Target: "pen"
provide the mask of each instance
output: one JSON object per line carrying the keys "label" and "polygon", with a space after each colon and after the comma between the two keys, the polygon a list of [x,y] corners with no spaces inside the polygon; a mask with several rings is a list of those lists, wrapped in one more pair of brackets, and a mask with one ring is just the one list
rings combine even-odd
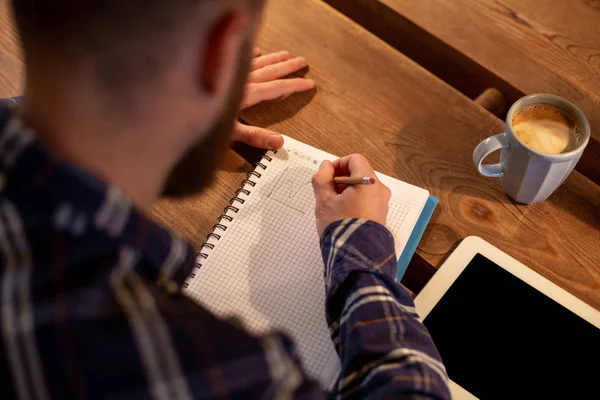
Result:
{"label": "pen", "polygon": [[376,183],[376,179],[372,177],[337,177],[333,179],[336,184],[357,185],[374,184]]}

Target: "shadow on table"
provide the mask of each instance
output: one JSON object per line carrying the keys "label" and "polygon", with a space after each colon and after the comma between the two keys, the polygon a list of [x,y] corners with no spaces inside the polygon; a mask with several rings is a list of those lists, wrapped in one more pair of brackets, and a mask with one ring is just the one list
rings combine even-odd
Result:
{"label": "shadow on table", "polygon": [[577,172],[575,170],[572,174],[546,201],[554,206],[562,209],[592,228],[600,232],[600,186],[594,184]]}
{"label": "shadow on table", "polygon": [[[273,125],[293,117],[313,99],[317,93],[317,86],[309,91],[294,94],[277,99],[263,102],[246,109],[241,112],[241,120],[245,123],[268,128]],[[297,78],[304,78],[310,69],[307,67],[299,71],[286,77],[286,79]]]}
{"label": "shadow on table", "polygon": [[297,93],[282,98],[264,102],[242,111],[242,119],[244,122],[252,125],[256,124],[267,128],[273,125],[288,119],[294,116],[303,108],[310,103],[317,93],[317,87],[307,92]]}

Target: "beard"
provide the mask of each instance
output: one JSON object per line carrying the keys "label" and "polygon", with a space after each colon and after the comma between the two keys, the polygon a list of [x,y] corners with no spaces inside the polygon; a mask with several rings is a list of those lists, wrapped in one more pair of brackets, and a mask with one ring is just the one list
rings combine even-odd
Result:
{"label": "beard", "polygon": [[251,48],[250,40],[245,40],[242,46],[241,53],[237,64],[239,67],[235,76],[233,88],[224,110],[215,123],[203,137],[200,142],[195,144],[189,149],[172,170],[163,189],[162,196],[172,198],[180,198],[193,196],[212,184],[216,170],[222,157],[230,146],[232,132],[244,94],[244,90],[249,71],[251,56]]}

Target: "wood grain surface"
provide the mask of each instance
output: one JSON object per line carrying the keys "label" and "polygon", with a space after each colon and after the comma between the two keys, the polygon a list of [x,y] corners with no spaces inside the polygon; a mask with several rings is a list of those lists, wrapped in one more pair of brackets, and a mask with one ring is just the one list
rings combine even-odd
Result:
{"label": "wood grain surface", "polygon": [[12,16],[9,5],[9,0],[0,0],[0,97],[12,97],[22,94],[23,70],[23,60],[21,55],[19,42],[16,30],[12,21]]}
{"label": "wood grain surface", "polygon": [[[451,0],[421,0],[417,1],[401,0],[351,0],[346,2],[345,8],[355,2],[361,11],[369,10],[378,12],[367,17],[375,21],[381,19],[403,25],[398,27],[399,32],[405,30],[404,20],[408,20],[444,42],[525,94],[540,93],[551,93],[567,98],[579,106],[590,120],[593,140],[577,169],[600,185],[600,2],[595,0]],[[390,10],[398,14],[399,20],[388,14]]]}
{"label": "wood grain surface", "polygon": [[287,48],[295,54],[307,56],[310,66],[309,76],[317,81],[317,93],[297,96],[257,106],[242,114],[248,122],[278,130],[300,140],[338,155],[360,152],[368,156],[378,170],[427,189],[440,199],[440,204],[418,249],[419,255],[437,267],[462,238],[471,235],[481,236],[594,306],[600,309],[600,188],[576,172],[547,202],[531,206],[516,205],[503,194],[497,181],[479,176],[471,162],[472,151],[479,141],[503,130],[502,122],[348,19],[317,0],[297,0],[291,8],[286,0],[272,0],[269,4],[260,44],[266,52]]}
{"label": "wood grain surface", "polygon": [[[506,198],[496,180],[479,177],[471,163],[472,150],[479,141],[502,130],[502,122],[389,46],[319,0],[270,0],[260,44],[264,52],[285,49],[308,58],[310,65],[308,76],[316,80],[318,87],[315,91],[259,105],[243,113],[243,118],[250,123],[271,128],[338,155],[360,152],[368,156],[378,170],[429,190],[440,199],[440,204],[418,249],[418,259],[437,267],[462,238],[471,235],[481,236],[595,307],[600,309],[600,188],[575,172],[550,199],[542,204],[531,206],[516,205]],[[154,217],[199,246],[251,166],[241,157],[231,151],[225,158],[225,167],[217,173],[213,187],[195,198],[177,202],[163,201],[155,208]],[[21,64],[13,72],[0,75],[0,96],[16,95],[21,72]],[[19,52],[2,34],[0,59]]]}

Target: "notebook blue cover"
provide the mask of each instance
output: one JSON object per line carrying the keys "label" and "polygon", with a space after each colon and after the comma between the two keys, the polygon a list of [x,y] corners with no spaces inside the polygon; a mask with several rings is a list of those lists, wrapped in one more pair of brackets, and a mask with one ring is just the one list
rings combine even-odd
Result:
{"label": "notebook blue cover", "polygon": [[438,199],[433,196],[429,196],[429,197],[405,247],[398,260],[396,281],[399,282],[401,281],[422,237],[429,222],[438,203]]}

